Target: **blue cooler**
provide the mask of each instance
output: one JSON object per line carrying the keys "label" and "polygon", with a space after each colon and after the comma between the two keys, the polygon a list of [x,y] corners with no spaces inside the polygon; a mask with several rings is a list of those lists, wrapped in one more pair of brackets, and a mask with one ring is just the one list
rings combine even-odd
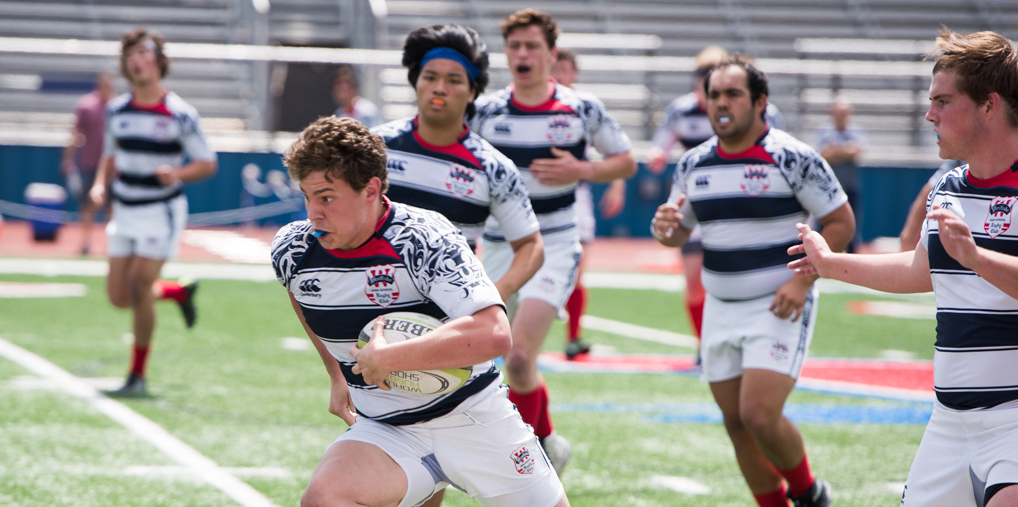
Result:
{"label": "blue cooler", "polygon": [[24,193],[25,203],[33,207],[28,216],[33,232],[33,238],[37,241],[55,241],[58,230],[63,223],[63,210],[67,200],[67,193],[61,185],[42,183],[30,183]]}

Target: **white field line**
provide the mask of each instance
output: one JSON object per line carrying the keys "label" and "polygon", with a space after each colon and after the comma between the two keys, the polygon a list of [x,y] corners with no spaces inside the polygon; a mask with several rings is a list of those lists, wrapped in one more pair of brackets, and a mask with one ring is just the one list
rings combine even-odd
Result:
{"label": "white field line", "polygon": [[696,349],[697,345],[696,337],[679,333],[636,325],[585,314],[581,319],[581,325],[586,328],[610,333],[626,337],[680,347]]}
{"label": "white field line", "polygon": [[219,489],[245,507],[276,507],[270,500],[246,483],[238,479],[209,459],[150,420],[121,403],[106,396],[91,386],[45,359],[0,338],[0,355],[20,365],[33,373],[58,384],[65,392],[85,401],[144,440],[148,442],[213,486]]}

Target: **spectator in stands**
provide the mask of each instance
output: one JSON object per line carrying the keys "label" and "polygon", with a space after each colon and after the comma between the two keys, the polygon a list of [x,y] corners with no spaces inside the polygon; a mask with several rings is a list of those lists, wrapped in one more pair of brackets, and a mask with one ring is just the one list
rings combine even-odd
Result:
{"label": "spectator in stands", "polygon": [[81,255],[87,255],[90,249],[91,231],[97,206],[87,196],[96,178],[96,174],[102,152],[106,117],[106,105],[115,95],[114,78],[112,73],[103,71],[96,75],[95,90],[79,99],[74,112],[75,120],[68,145],[64,149],[61,164],[61,171],[65,178],[69,192],[78,204],[81,216],[83,238],[81,248]]}
{"label": "spectator in stands", "polygon": [[98,206],[106,201],[108,182],[113,214],[107,227],[109,266],[106,289],[112,305],[132,310],[134,339],[132,364],[125,385],[111,394],[121,396],[146,396],[145,368],[156,321],[155,300],[172,299],[180,305],[187,328],[193,327],[196,317],[193,298],[197,285],[193,280],[176,282],[158,279],[163,263],[177,253],[182,233],[187,221],[188,205],[183,185],[211,177],[217,170],[217,159],[200,128],[198,112],[174,93],[164,88],[162,82],[169,69],[169,60],[163,50],[164,38],[139,27],[122,36],[119,69],[131,84],[131,92],[111,100],[108,107],[102,159],[89,195]]}
{"label": "spectator in stands", "polygon": [[[832,103],[830,112],[832,124],[818,132],[817,149],[830,165],[847,196],[859,223],[863,220],[860,206],[858,165],[867,143],[863,131],[849,122],[853,110],[851,104],[843,97],[838,96]],[[857,228],[853,239],[848,248],[848,252],[854,252],[860,241],[860,228]]]}
{"label": "spectator in stands", "polygon": [[381,115],[377,106],[369,100],[359,95],[359,83],[354,68],[349,65],[340,65],[334,74],[332,94],[337,107],[334,113],[335,117],[350,117],[360,122],[369,128],[373,127],[382,123]]}
{"label": "spectator in stands", "polygon": [[[587,292],[582,284],[586,255],[582,255],[578,268],[576,286],[566,302],[567,322],[567,345],[565,351],[567,359],[575,359],[578,355],[589,353],[590,347],[580,339],[580,319],[585,312]],[[586,248],[594,239],[596,226],[591,185],[585,181],[578,184],[575,191],[576,201],[575,205],[577,225],[581,244]],[[577,56],[575,51],[565,48],[559,48],[557,58],[551,70],[552,77],[561,85],[572,88],[578,76]],[[625,204],[626,179],[616,179],[610,183],[602,196],[599,206],[603,217],[607,219],[615,218],[621,212]],[[588,159],[594,154],[588,153]]]}
{"label": "spectator in stands", "polygon": [[918,242],[923,222],[926,217],[926,209],[928,196],[939,180],[949,171],[966,164],[959,160],[947,160],[937,170],[927,181],[920,190],[913,203],[906,218],[906,221],[899,236],[900,242],[900,251],[914,251]]}

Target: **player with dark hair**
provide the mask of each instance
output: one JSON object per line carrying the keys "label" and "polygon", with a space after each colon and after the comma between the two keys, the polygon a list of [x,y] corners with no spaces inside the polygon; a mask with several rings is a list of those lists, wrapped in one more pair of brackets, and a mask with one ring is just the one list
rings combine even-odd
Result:
{"label": "player with dark hair", "polygon": [[[390,201],[385,195],[387,188],[386,148],[382,139],[354,120],[325,117],[308,126],[286,154],[285,163],[305,197],[309,219],[283,226],[272,243],[272,262],[278,279],[288,290],[293,308],[331,377],[330,411],[351,426],[325,452],[310,480],[300,505],[418,506],[448,484],[463,490],[485,506],[569,506],[562,485],[535,437],[509,402],[493,359],[506,353],[511,345],[509,325],[500,296],[458,229],[438,213]],[[390,388],[385,379],[393,371],[455,368],[470,364],[471,374],[463,386],[438,396],[418,396]],[[424,313],[445,323],[433,331],[408,341],[386,343],[382,316],[397,310]],[[374,321],[373,335],[363,349],[357,346],[360,330]]]}
{"label": "player with dark hair", "polygon": [[[516,163],[528,189],[544,243],[544,262],[540,269],[516,294],[516,310],[512,318],[513,348],[504,361],[510,386],[510,399],[517,405],[524,420],[533,427],[560,473],[569,457],[568,442],[554,431],[548,406],[548,390],[537,368],[537,359],[550,326],[562,309],[575,284],[578,261],[582,250],[577,235],[573,206],[577,181],[606,182],[631,176],[636,168],[628,138],[597,98],[559,85],[549,75],[556,58],[558,27],[548,14],[532,9],[524,9],[509,16],[499,24],[505,43],[505,51],[513,80],[509,87],[477,99],[477,114],[471,123],[471,128]],[[488,219],[482,238],[484,266],[491,277],[499,278],[510,269],[515,259],[503,225]],[[586,161],[585,151],[588,143],[604,155],[604,161]]]}
{"label": "player with dark hair", "polygon": [[474,99],[483,92],[488,82],[488,53],[484,43],[472,28],[451,24],[420,28],[411,33],[404,44],[403,64],[408,70],[408,77],[417,94],[418,116],[387,123],[373,130],[385,140],[388,152],[389,179],[392,187],[388,196],[398,202],[440,212],[463,232],[469,244],[474,247],[488,217],[492,217],[502,225],[515,256],[512,267],[494,283],[505,301],[531,278],[543,262],[543,244],[525,186],[515,165],[467,127],[463,119],[474,114]]}
{"label": "player with dark hair", "polygon": [[828,277],[891,293],[935,292],[938,307],[934,359],[936,403],[905,484],[901,505],[907,507],[1001,507],[1018,505],[1018,365],[1018,228],[1010,227],[1018,198],[1018,53],[1010,41],[992,31],[963,35],[944,29],[936,39],[936,49],[928,56],[935,62],[929,91],[931,103],[925,119],[933,124],[941,159],[966,160],[966,164],[948,171],[934,186],[926,201],[927,213],[915,251],[876,255],[834,254],[821,236],[802,223],[798,226],[803,244],[790,248],[788,253],[807,255],[789,264],[799,275]]}
{"label": "player with dark hair", "polygon": [[[648,153],[647,168],[658,175],[664,171],[671,150],[678,142],[684,151],[691,149],[710,139],[714,134],[706,108],[706,92],[704,86],[705,79],[710,69],[730,58],[729,52],[721,46],[712,45],[704,48],[696,55],[695,83],[692,91],[673,100],[664,110],[664,120],[657,130],[652,140],[652,146]],[[693,331],[699,340],[702,330],[703,308],[706,293],[700,278],[703,261],[703,248],[700,238],[700,230],[697,226],[689,239],[680,249],[686,287],[684,298]],[[777,107],[768,102],[766,112],[766,122],[773,127],[784,130],[784,120]]]}
{"label": "player with dark hair", "polygon": [[[571,360],[590,351],[590,346],[581,340],[581,320],[586,308],[587,292],[582,281],[587,255],[582,255],[578,266],[575,287],[567,300],[565,307],[567,316],[566,322],[567,340],[565,351],[566,357]],[[594,241],[596,225],[592,190],[589,183],[581,181],[576,186],[576,200],[574,204],[577,227],[581,244],[585,247]],[[559,48],[558,54],[550,74],[560,85],[572,88],[578,76],[577,56],[575,51],[565,48]],[[612,181],[603,193],[599,206],[604,217],[610,219],[620,214],[625,204],[626,180],[617,179]]]}
{"label": "player with dark hair", "polygon": [[332,88],[332,97],[338,107],[333,114],[337,117],[349,117],[355,119],[370,128],[379,125],[382,121],[380,112],[376,104],[359,95],[359,83],[356,72],[351,65],[343,64],[338,67],[333,75]]}
{"label": "player with dark hair", "polygon": [[829,165],[814,149],[764,121],[768,97],[767,76],[743,60],[731,59],[709,70],[705,76],[706,108],[716,137],[686,152],[678,163],[670,198],[658,208],[650,229],[657,240],[665,246],[682,246],[697,223],[701,226],[704,254],[702,277],[706,290],[701,351],[703,374],[719,406],[741,470],[758,505],[762,507],[787,507],[789,497],[797,507],[829,506],[829,485],[812,475],[799,429],[781,413],[805,359],[815,325],[818,292],[812,284],[816,277],[793,277],[784,265],[792,259],[785,251],[796,242],[796,225],[812,213],[824,226],[823,235],[840,250],[850,242],[855,226],[852,210]]}
{"label": "player with dark hair", "polygon": [[128,396],[145,395],[145,367],[156,319],[154,302],[158,299],[174,299],[180,306],[188,328],[194,325],[196,314],[193,299],[197,284],[192,280],[180,283],[157,279],[165,261],[175,255],[187,220],[188,206],[182,185],[211,177],[217,170],[216,154],[209,147],[199,125],[199,114],[176,94],[163,88],[162,80],[168,73],[169,61],[163,50],[164,38],[140,28],[124,34],[121,43],[120,70],[131,84],[131,91],[108,103],[103,155],[90,195],[98,207],[105,201],[108,184],[112,200],[112,218],[107,226],[109,265],[107,284],[108,297],[115,307],[132,309],[134,338],[132,365],[125,385],[113,394]]}

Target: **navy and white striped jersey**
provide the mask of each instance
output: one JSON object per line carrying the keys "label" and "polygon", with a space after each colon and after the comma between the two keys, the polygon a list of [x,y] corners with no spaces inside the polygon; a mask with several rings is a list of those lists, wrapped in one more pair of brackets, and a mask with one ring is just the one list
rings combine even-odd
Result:
{"label": "navy and white striped jersey", "polygon": [[[934,364],[935,390],[939,402],[952,409],[963,410],[993,407],[1018,400],[1018,300],[1011,297],[950,257],[940,243],[937,221],[925,220],[920,240],[928,253],[931,277],[938,307]],[[1018,202],[1018,165],[998,176],[987,180],[979,180],[970,175],[967,164],[950,171],[939,181],[927,199],[927,212],[934,204],[951,211],[966,221],[977,246],[1012,256],[1018,255],[1018,225],[1012,222]]]}
{"label": "navy and white striped jersey", "polygon": [[179,182],[175,186],[163,187],[154,176],[156,167],[163,165],[181,167],[185,154],[191,161],[216,161],[216,154],[209,147],[199,125],[199,116],[196,110],[173,92],[167,92],[162,101],[154,107],[136,105],[130,92],[113,100],[108,104],[104,145],[104,155],[113,158],[118,174],[118,179],[112,182],[112,196],[125,204],[141,204],[166,200],[180,194],[183,184]]}
{"label": "navy and white striped jersey", "polygon": [[[615,120],[611,118],[602,102],[590,94],[575,91],[556,83],[554,92],[547,102],[535,107],[524,106],[514,100],[512,86],[480,98],[476,101],[477,113],[470,123],[472,129],[515,163],[522,175],[543,234],[575,229],[574,203],[576,182],[563,185],[543,185],[534,178],[529,170],[532,160],[540,158],[553,158],[551,147],[569,151],[579,160],[586,160],[586,147],[590,144],[605,157],[626,153],[631,149],[630,140]],[[483,236],[495,240],[503,240],[507,235],[495,220],[488,220]]]}
{"label": "navy and white striped jersey", "polygon": [[785,266],[792,258],[785,250],[798,242],[796,223],[805,222],[809,214],[822,218],[847,202],[847,198],[826,161],[813,148],[778,129],[768,128],[754,146],[742,153],[728,154],[721,150],[715,137],[686,152],[678,162],[669,202],[675,202],[683,193],[688,197],[680,212],[684,215],[683,226],[692,229],[698,222],[702,230],[703,256],[702,284],[709,294],[723,300],[746,300],[772,294],[795,274]]}
{"label": "navy and white striped jersey", "polygon": [[[696,93],[691,92],[675,99],[667,106],[664,112],[664,120],[656,131],[652,140],[653,145],[667,153],[677,141],[682,144],[684,150],[690,149],[708,140],[715,135],[706,110],[700,107]],[[784,119],[777,107],[773,103],[768,103],[765,113],[765,119],[770,126],[779,129],[784,129]]]}
{"label": "navy and white striped jersey", "polygon": [[342,369],[358,414],[387,424],[404,425],[426,421],[447,414],[460,403],[501,377],[491,360],[475,365],[467,383],[453,392],[437,397],[420,397],[395,390],[385,391],[368,384],[351,370],[356,363],[348,349],[357,342],[360,330],[379,316],[396,311],[419,312],[446,321],[473,314],[490,306],[503,304],[499,294],[458,230],[439,213],[390,202],[389,209],[376,227],[376,233],[362,246],[350,251],[327,250],[313,237],[314,227],[310,221],[293,222],[280,229],[272,243],[272,262],[278,280],[294,295],[310,328],[323,342]]}
{"label": "navy and white striped jersey", "polygon": [[509,242],[521,239],[538,231],[539,226],[531,205],[527,188],[513,162],[493,148],[489,143],[466,128],[456,144],[448,146],[434,146],[423,140],[417,133],[417,118],[407,118],[376,127],[371,131],[382,136],[386,144],[390,187],[387,196],[394,201],[436,211],[442,214],[463,232],[469,244],[473,245],[482,232],[486,220],[490,215],[497,220]]}

